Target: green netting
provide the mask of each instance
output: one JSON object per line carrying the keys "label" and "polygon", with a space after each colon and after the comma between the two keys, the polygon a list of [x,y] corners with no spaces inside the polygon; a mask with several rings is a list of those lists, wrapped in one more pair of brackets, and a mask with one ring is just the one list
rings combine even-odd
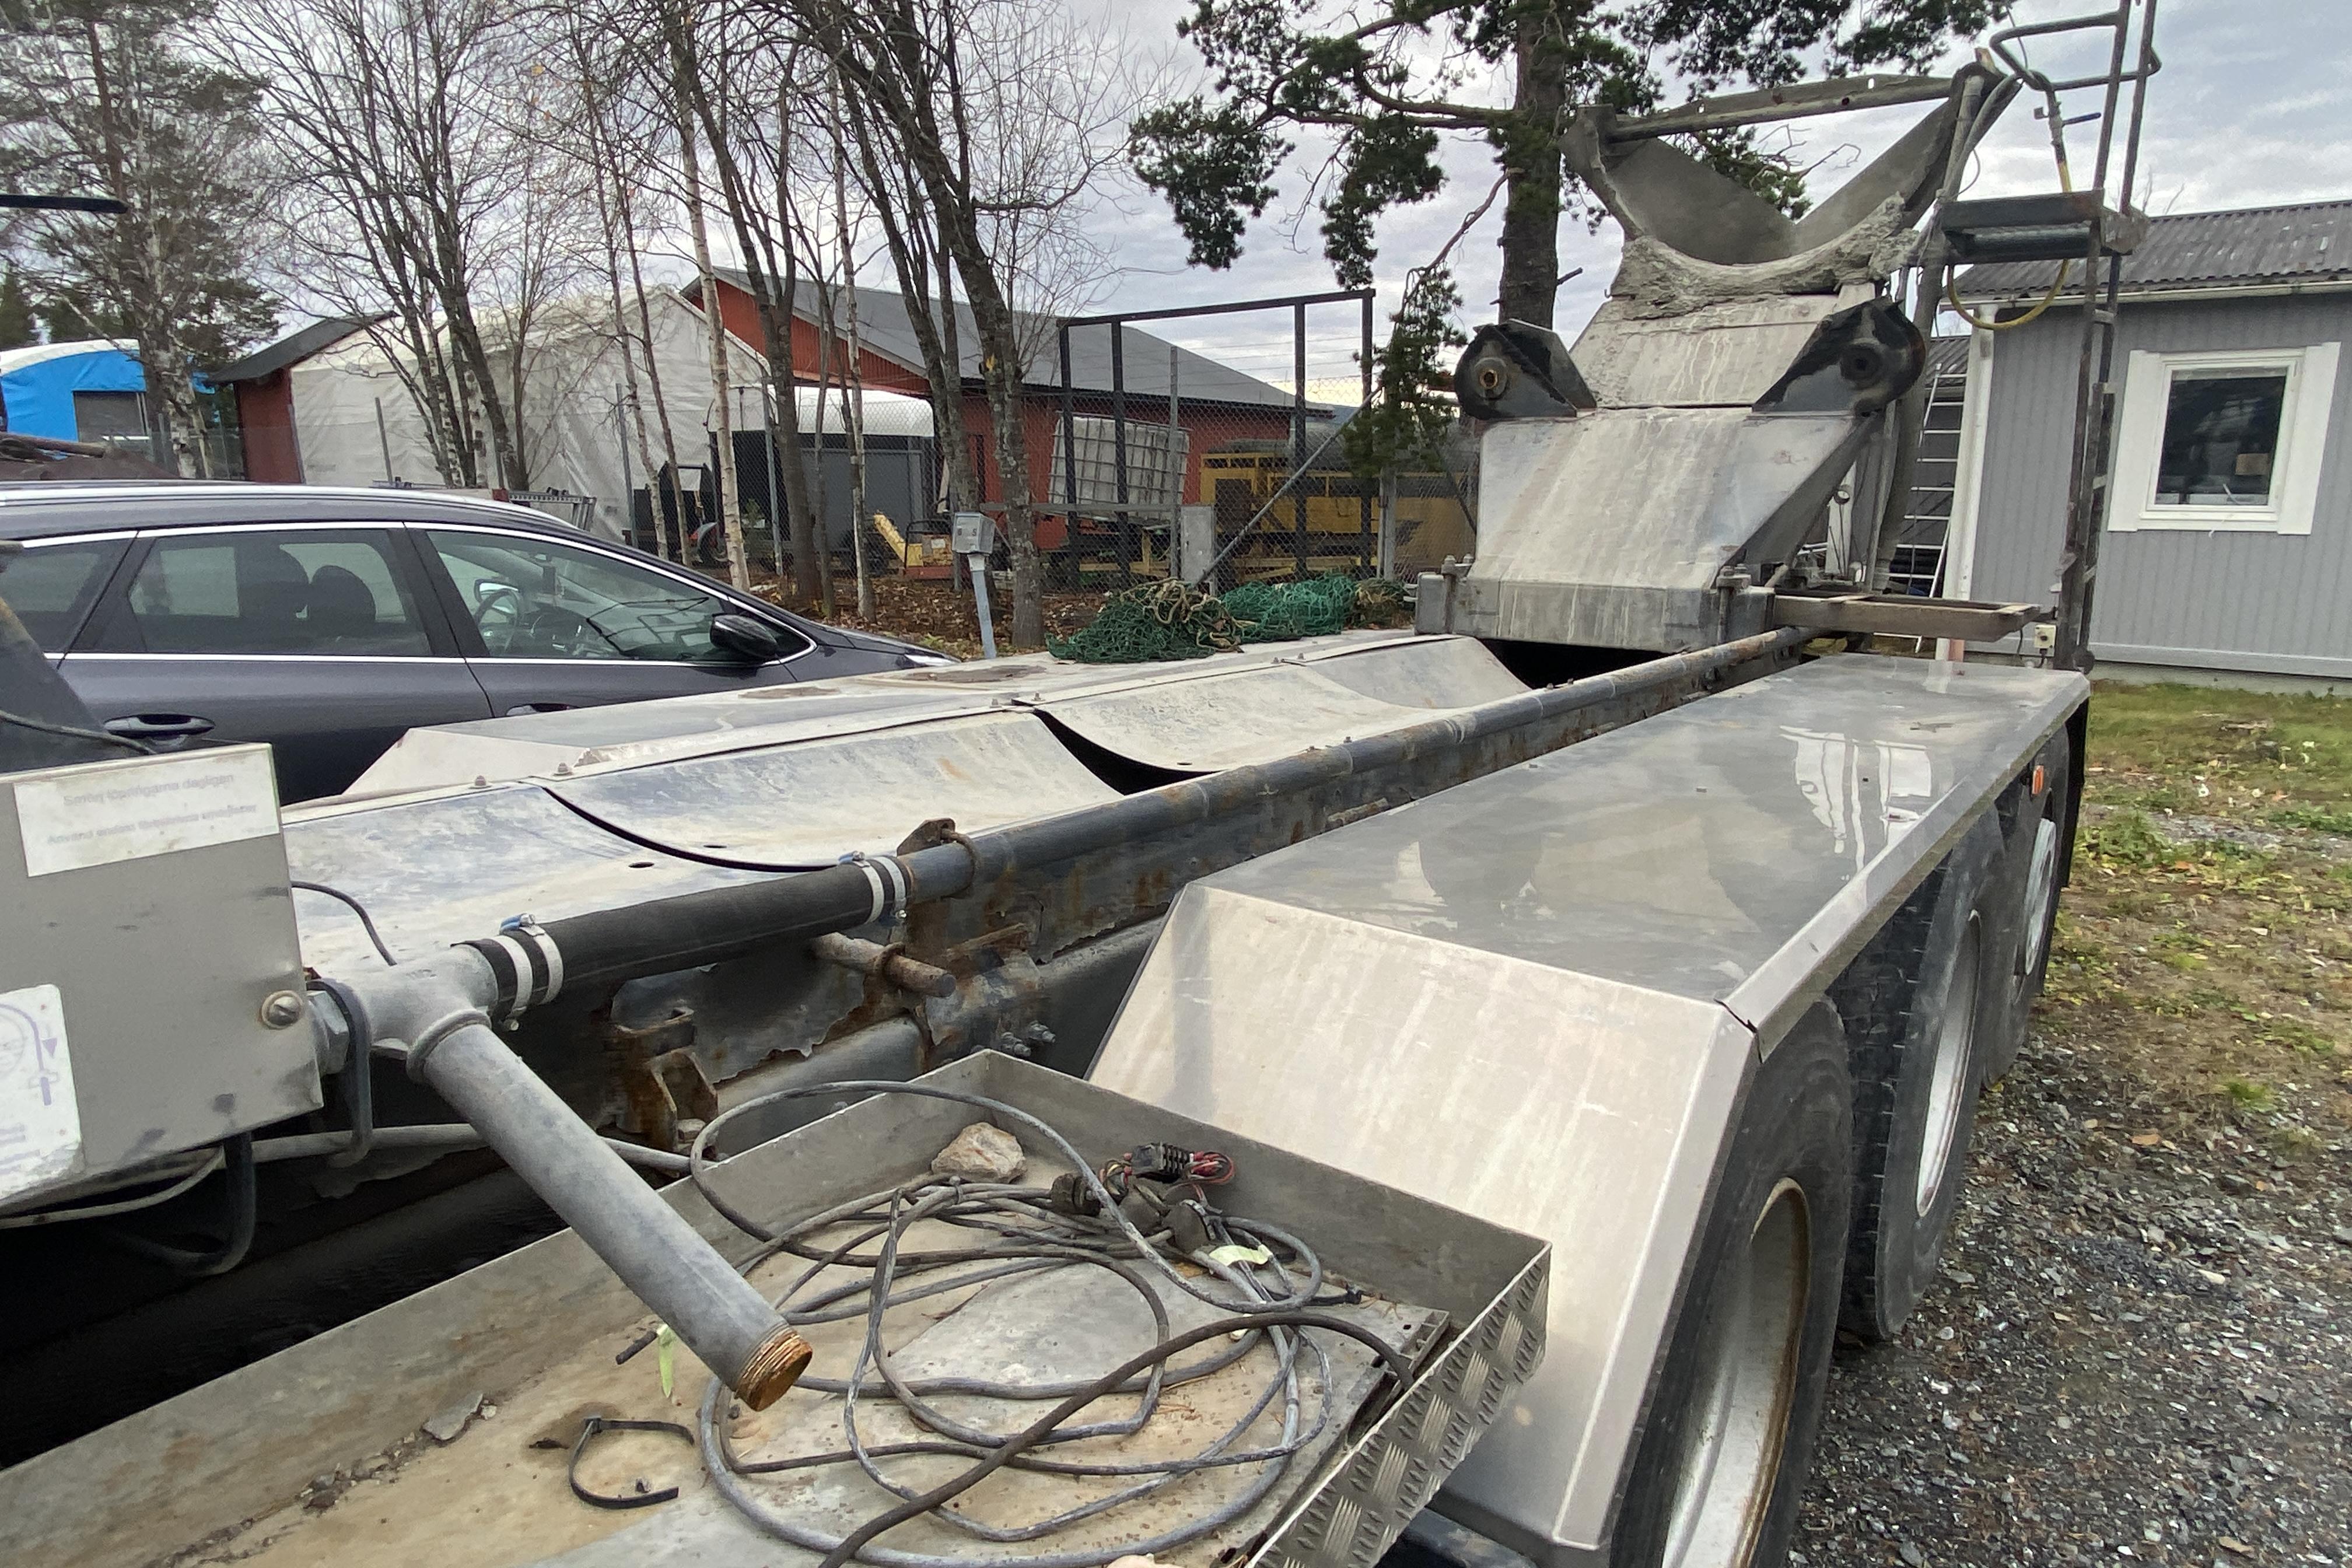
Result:
{"label": "green netting", "polygon": [[1396,625],[1406,613],[1402,584],[1381,579],[1360,583],[1339,573],[1300,583],[1282,584],[1254,583],[1240,585],[1221,598],[1171,579],[1137,586],[1111,595],[1095,621],[1066,640],[1048,642],[1054,656],[1087,663],[1133,663],[1194,658],[1243,645],[1332,634],[1352,626]]}

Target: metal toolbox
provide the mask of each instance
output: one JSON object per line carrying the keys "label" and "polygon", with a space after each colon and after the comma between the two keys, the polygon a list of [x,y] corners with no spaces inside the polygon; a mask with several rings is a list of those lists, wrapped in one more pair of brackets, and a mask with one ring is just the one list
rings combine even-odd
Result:
{"label": "metal toolbox", "polygon": [[[614,1368],[612,1351],[647,1321],[643,1309],[570,1232],[540,1242],[0,1474],[0,1512],[16,1548],[58,1568],[163,1556],[193,1546],[263,1563],[334,1556],[356,1541],[437,1561],[579,1565],[678,1557],[710,1563],[815,1561],[742,1526],[705,1487],[644,1513],[599,1513],[574,1500],[543,1454],[541,1411],[597,1408],[625,1373],[642,1395],[650,1367]],[[1331,1275],[1444,1323],[1407,1388],[1244,1519],[1249,1563],[1359,1568],[1376,1560],[1535,1368],[1542,1354],[1549,1249],[1537,1240],[996,1052],[982,1052],[916,1079],[1001,1100],[1053,1125],[1090,1162],[1154,1141],[1229,1152],[1237,1170],[1219,1202],[1309,1237]],[[788,1223],[913,1177],[979,1111],[961,1103],[882,1095],[811,1102],[831,1113],[726,1162],[711,1176],[715,1192],[767,1224]],[[446,1450],[416,1436],[426,1420],[478,1394],[500,1410]],[[664,1194],[735,1259],[755,1248],[681,1182]],[[303,1507],[320,1477],[349,1477],[332,1508]]]}

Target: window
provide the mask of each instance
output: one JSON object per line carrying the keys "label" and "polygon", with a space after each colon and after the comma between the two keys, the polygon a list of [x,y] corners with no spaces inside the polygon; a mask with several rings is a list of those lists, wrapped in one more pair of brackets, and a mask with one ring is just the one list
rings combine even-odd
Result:
{"label": "window", "polygon": [[135,392],[104,392],[75,391],[72,396],[78,439],[101,444],[144,458],[151,455],[152,440],[143,393]]}
{"label": "window", "polygon": [[2119,422],[2109,530],[2178,529],[2307,533],[2312,527],[2339,346],[2332,342],[2293,350],[2162,354],[2137,351],[2130,355]]}
{"label": "window", "polygon": [[[492,657],[638,660],[736,665],[740,658],[714,646],[709,634],[712,618],[734,607],[677,579],[589,551],[514,535],[438,530],[427,533]],[[789,630],[774,626],[788,653],[800,650]]]}
{"label": "window", "polygon": [[130,585],[126,605],[109,621],[102,645],[107,651],[189,654],[300,654],[319,656],[418,656],[431,652],[414,597],[393,564],[389,537],[381,531],[258,531],[244,533],[206,533],[158,538]]}
{"label": "window", "polygon": [[0,595],[44,653],[64,652],[128,542],[119,540],[33,545],[9,563],[0,579]]}

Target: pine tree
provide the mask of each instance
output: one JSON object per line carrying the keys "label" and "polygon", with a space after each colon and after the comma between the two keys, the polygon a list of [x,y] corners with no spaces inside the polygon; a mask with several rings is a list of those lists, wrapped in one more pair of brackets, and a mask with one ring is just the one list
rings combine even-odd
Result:
{"label": "pine tree", "polygon": [[12,268],[0,274],[0,350],[26,346],[40,341],[32,304],[20,274]]}
{"label": "pine tree", "polygon": [[184,472],[205,473],[207,465],[190,370],[226,360],[274,326],[275,310],[251,275],[262,184],[254,166],[256,81],[202,61],[184,42],[209,20],[211,0],[13,0],[0,7],[0,181],[17,190],[113,197],[128,209],[118,216],[43,216],[11,236],[16,261],[46,300],[41,311],[53,342],[68,334],[130,337],[146,371],[158,447]]}

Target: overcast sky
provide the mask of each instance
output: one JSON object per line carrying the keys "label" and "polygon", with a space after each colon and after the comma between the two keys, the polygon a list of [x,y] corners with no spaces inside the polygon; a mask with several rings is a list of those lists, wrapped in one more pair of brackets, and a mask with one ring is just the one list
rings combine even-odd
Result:
{"label": "overcast sky", "polygon": [[[2151,86],[2137,205],[2161,215],[2352,196],[2352,5],[2344,0],[2161,0],[2157,41],[2166,65]],[[1252,228],[1242,260],[1228,273],[1185,268],[1183,244],[1157,198],[1139,192],[1103,219],[1118,226],[1121,274],[1105,289],[1102,309],[1150,309],[1331,288],[1311,212],[1299,218],[1307,175],[1294,167],[1281,205]],[[1433,254],[1492,184],[1495,167],[1485,148],[1465,144],[1448,151],[1452,182],[1436,200],[1391,216],[1379,228],[1381,307],[1391,306],[1406,269]],[[2018,194],[2055,188],[2046,131],[2022,96],[1990,134],[1973,176],[1972,195]],[[1809,121],[1794,152],[1805,162],[1823,161],[1813,184],[1825,193],[1917,116],[1916,109]],[[1274,381],[1288,381],[1287,323],[1256,316],[1152,329]],[[1571,338],[1603,298],[1618,249],[1612,228],[1593,236],[1569,223],[1561,235],[1562,269],[1586,268],[1562,289],[1557,324]],[[1469,320],[1490,319],[1497,270],[1496,216],[1490,214],[1455,251]],[[1344,358],[1350,327],[1340,309],[1317,315],[1309,381],[1317,395],[1332,395],[1328,378],[1353,374]],[[1161,49],[1188,0],[1120,0],[1132,44]],[[2021,0],[2020,19],[2037,20],[2095,8],[2088,0]],[[2069,137],[2085,174],[2095,125],[2081,125]],[[2033,58],[2084,71],[2090,46],[2079,44],[2069,57]],[[2069,115],[2095,109],[2095,91],[2070,98]],[[1198,69],[1187,45],[1174,54],[1181,68]],[[1956,49],[1946,69],[1966,58]]]}

